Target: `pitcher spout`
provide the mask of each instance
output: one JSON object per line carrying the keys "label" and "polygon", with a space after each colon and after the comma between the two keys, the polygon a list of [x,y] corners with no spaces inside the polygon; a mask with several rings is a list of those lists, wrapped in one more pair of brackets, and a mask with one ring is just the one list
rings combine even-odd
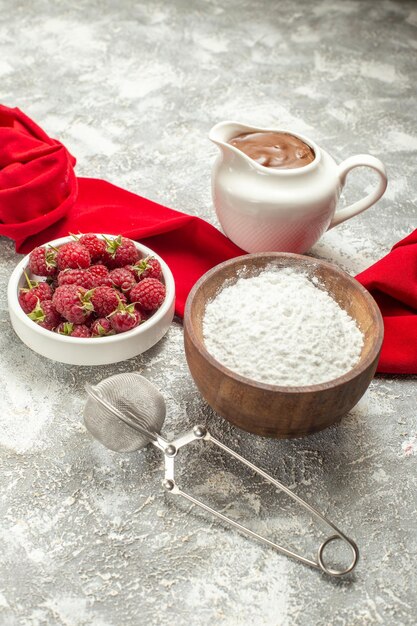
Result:
{"label": "pitcher spout", "polygon": [[229,143],[231,139],[241,134],[253,131],[253,128],[233,121],[224,121],[213,126],[209,133],[208,137],[219,149],[222,154],[224,160],[228,161],[232,160],[236,163],[239,163],[241,167],[249,167],[253,164],[252,160],[239,150]]}
{"label": "pitcher spout", "polygon": [[247,126],[233,121],[224,121],[219,123],[218,123],[212,127],[209,133],[209,139],[214,143],[219,146],[225,145],[225,144],[229,145],[228,142],[233,138],[240,134],[253,130],[252,127]]}

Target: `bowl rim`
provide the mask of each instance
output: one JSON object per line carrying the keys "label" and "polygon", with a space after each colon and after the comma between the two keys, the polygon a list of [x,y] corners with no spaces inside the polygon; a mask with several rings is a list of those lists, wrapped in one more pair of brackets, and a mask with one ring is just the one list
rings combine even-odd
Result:
{"label": "bowl rim", "polygon": [[[366,370],[379,356],[384,335],[384,325],[382,315],[376,302],[370,293],[353,277],[333,263],[309,256],[286,252],[259,252],[239,256],[223,262],[206,272],[194,285],[187,299],[184,314],[184,330],[202,357],[223,374],[241,383],[251,387],[271,392],[277,392],[290,394],[313,393],[339,387],[354,379]],[[365,359],[360,359],[358,363],[345,374],[322,383],[301,386],[287,385],[276,385],[260,382],[244,376],[232,370],[217,360],[206,348],[204,342],[198,339],[194,327],[195,319],[192,313],[193,304],[196,294],[209,279],[224,268],[235,264],[248,263],[253,259],[262,257],[273,259],[289,258],[307,262],[311,265],[326,267],[341,278],[348,281],[360,292],[367,302],[376,321],[377,331],[376,341]]]}
{"label": "bowl rim", "polygon": [[[160,262],[166,289],[165,299],[161,306],[151,317],[142,324],[126,332],[102,337],[92,337],[84,338],[67,336],[52,332],[40,326],[29,319],[22,309],[18,300],[18,286],[24,270],[28,267],[30,253],[24,256],[14,269],[8,281],[7,293],[9,309],[31,330],[47,338],[62,342],[66,345],[81,345],[85,346],[92,345],[96,346],[117,343],[126,338],[133,338],[143,335],[162,320],[171,307],[175,297],[175,283],[171,270],[163,259],[152,249],[136,241],[132,240],[138,250],[146,256],[153,256]],[[65,236],[44,243],[42,246],[52,245],[57,247],[74,240],[72,236]],[[100,233],[95,233],[100,238],[105,237],[113,239],[119,235]]]}

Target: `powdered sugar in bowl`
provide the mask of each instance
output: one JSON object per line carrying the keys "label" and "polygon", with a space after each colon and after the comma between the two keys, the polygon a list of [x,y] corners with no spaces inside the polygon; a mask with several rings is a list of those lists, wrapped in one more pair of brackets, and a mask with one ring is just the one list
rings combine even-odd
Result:
{"label": "powdered sugar in bowl", "polygon": [[221,264],[202,277],[189,296],[184,319],[186,354],[191,373],[203,396],[215,410],[237,426],[254,433],[277,437],[297,437],[322,429],[337,421],[355,405],[367,388],[375,372],[382,343],[383,323],[376,303],[361,285],[334,265],[308,257],[287,253],[250,254]]}

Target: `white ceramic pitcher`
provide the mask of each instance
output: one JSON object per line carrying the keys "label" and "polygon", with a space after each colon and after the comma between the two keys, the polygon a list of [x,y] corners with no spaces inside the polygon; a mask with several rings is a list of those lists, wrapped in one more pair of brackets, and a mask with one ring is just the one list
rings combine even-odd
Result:
{"label": "white ceramic pitcher", "polygon": [[[226,121],[217,124],[211,129],[209,137],[221,150],[213,168],[212,179],[213,199],[218,218],[225,233],[233,242],[247,252],[279,251],[301,253],[308,251],[325,231],[366,210],[381,198],[387,186],[386,169],[380,160],[370,155],[358,155],[347,158],[339,166],[330,155],[309,139],[287,130],[251,127],[235,122]],[[300,138],[314,150],[315,157],[312,162],[300,168],[280,169],[262,166],[228,142],[240,133],[272,131],[288,133]],[[336,206],[348,174],[354,167],[368,166],[378,173],[380,179],[375,189],[364,198],[336,212]]]}

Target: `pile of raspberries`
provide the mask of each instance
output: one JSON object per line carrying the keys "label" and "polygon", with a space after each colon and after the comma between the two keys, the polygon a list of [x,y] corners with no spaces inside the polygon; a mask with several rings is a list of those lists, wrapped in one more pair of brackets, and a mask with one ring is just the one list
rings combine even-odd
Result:
{"label": "pile of raspberries", "polygon": [[[131,330],[147,320],[161,305],[165,298],[166,290],[162,280],[162,271],[159,261],[153,257],[141,258],[133,240],[120,236],[111,239],[93,234],[72,235],[74,240],[57,248],[49,246],[35,248],[30,254],[28,268],[32,277],[25,272],[27,286],[19,290],[19,302],[23,310],[33,322],[46,329],[60,334],[79,338],[102,337]],[[41,281],[33,280],[33,275],[45,278]]]}

